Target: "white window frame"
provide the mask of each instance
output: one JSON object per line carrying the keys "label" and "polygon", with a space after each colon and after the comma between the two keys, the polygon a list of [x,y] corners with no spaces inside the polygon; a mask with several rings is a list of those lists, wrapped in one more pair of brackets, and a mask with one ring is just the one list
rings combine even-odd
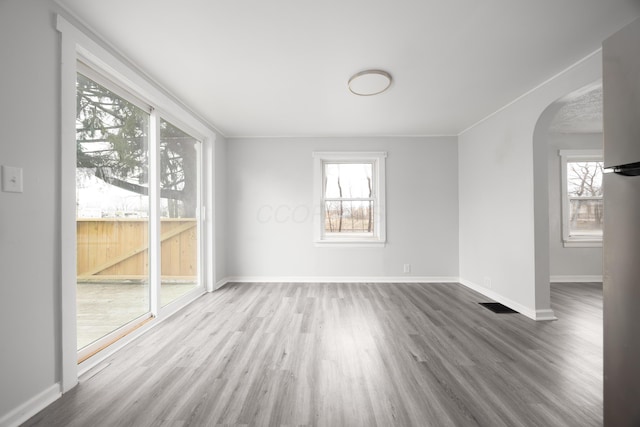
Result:
{"label": "white window frame", "polygon": [[[386,152],[313,152],[314,169],[314,203],[316,207],[314,217],[314,242],[316,246],[354,246],[367,247],[384,246],[386,242],[386,203],[385,199],[386,191],[386,172],[385,168]],[[372,233],[325,233],[325,208],[324,167],[325,163],[370,163],[373,167],[372,175],[373,187],[373,217],[374,225]]]}
{"label": "white window frame", "polygon": [[[561,162],[561,183],[562,211],[562,237],[564,247],[602,247],[602,236],[597,237],[591,236],[571,235],[570,230],[570,209],[567,178],[568,180],[567,164],[573,162],[603,162],[603,154],[602,150],[559,150],[559,154]],[[597,197],[596,199],[601,199],[601,197]]]}

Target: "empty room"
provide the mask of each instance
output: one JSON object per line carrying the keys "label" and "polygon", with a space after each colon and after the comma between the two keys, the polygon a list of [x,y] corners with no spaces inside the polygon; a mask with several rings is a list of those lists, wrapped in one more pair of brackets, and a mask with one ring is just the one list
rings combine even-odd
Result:
{"label": "empty room", "polygon": [[640,426],[639,262],[640,232],[634,211],[640,205],[640,3],[635,0],[498,1],[247,1],[0,0],[0,426],[627,426]]}

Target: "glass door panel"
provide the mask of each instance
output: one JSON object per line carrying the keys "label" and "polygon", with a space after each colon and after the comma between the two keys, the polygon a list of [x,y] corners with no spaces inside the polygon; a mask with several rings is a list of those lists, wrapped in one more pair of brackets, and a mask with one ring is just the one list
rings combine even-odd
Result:
{"label": "glass door panel", "polygon": [[199,222],[200,186],[199,141],[166,120],[160,119],[160,213],[161,229],[160,233],[161,279],[160,302],[163,307],[199,286],[199,277],[200,227]]}
{"label": "glass door panel", "polygon": [[148,195],[149,157],[148,137],[150,114],[83,74],[77,73],[77,163],[76,167],[77,231],[77,348],[83,349],[137,319],[145,319],[150,316],[149,270],[149,199]]}

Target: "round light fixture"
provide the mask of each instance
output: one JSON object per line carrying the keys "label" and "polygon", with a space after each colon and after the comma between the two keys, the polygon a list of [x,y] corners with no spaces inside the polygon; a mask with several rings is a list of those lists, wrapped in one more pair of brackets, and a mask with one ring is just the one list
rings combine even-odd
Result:
{"label": "round light fixture", "polygon": [[349,89],[353,94],[361,96],[370,96],[379,94],[385,91],[390,87],[392,80],[391,76],[388,72],[380,70],[366,70],[355,74],[349,79],[348,84]]}

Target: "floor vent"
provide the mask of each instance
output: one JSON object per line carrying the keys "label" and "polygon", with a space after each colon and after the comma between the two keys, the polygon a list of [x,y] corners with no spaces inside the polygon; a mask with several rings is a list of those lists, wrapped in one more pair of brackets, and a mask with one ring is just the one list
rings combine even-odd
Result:
{"label": "floor vent", "polygon": [[485,303],[479,303],[479,304],[492,311],[495,313],[517,313],[517,311],[513,310],[510,308],[500,303],[496,302],[487,302]]}

